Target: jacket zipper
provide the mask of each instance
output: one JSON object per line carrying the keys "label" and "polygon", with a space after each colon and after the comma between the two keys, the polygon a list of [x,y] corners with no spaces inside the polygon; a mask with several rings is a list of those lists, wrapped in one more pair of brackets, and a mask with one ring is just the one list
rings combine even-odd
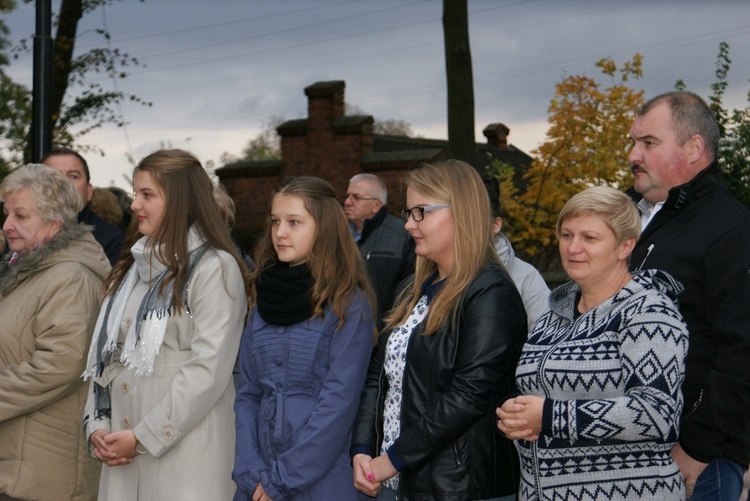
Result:
{"label": "jacket zipper", "polygon": [[458,450],[456,442],[452,442],[452,446],[454,457],[455,462],[457,466],[461,466],[462,462],[459,456]]}
{"label": "jacket zipper", "polygon": [[532,456],[534,458],[533,469],[534,467],[535,490],[537,495],[537,499],[544,499],[542,490],[541,481],[539,474],[538,467],[538,441],[534,441],[532,444],[533,453]]}
{"label": "jacket zipper", "polygon": [[380,404],[381,400],[381,396],[383,388],[382,383],[382,379],[384,375],[384,366],[379,373],[378,382],[378,389],[376,401],[376,418],[375,422],[376,440],[376,450],[372,452],[374,452],[375,457],[379,456],[382,445],[379,428],[378,424],[383,416],[381,416],[381,408]]}
{"label": "jacket zipper", "polygon": [[[566,341],[566,336],[561,336],[556,343],[553,344],[546,352],[540,361],[536,373],[540,383],[540,387],[544,392],[546,398],[550,398],[550,393],[548,388],[542,375],[543,369],[546,364],[546,362],[554,350]],[[538,467],[534,466],[534,472],[533,476],[538,499],[543,499],[542,493],[541,480],[539,474]],[[531,444],[532,452],[532,456],[534,459],[534,465],[538,464],[538,439]],[[571,321],[568,326],[568,334],[575,326],[588,312],[585,312],[577,319]]]}
{"label": "jacket zipper", "polygon": [[[403,407],[405,399],[404,396],[406,393],[407,372],[408,363],[408,350],[415,332],[413,329],[407,341],[407,355],[404,367],[404,374],[402,382],[402,396],[399,414],[400,425],[400,429],[402,429],[403,421]],[[404,496],[404,486],[403,477],[400,475],[401,471],[396,474],[399,476],[398,485],[396,496],[396,501],[402,500]],[[418,324],[415,329],[419,328],[422,323]]]}
{"label": "jacket zipper", "polygon": [[635,269],[635,273],[641,270],[645,264],[645,263],[649,256],[655,245],[653,243],[648,246],[646,254],[640,265]]}
{"label": "jacket zipper", "polygon": [[691,415],[697,410],[700,405],[702,401],[704,390],[705,389],[701,389],[698,398],[690,410],[687,414],[683,416],[683,419]]}

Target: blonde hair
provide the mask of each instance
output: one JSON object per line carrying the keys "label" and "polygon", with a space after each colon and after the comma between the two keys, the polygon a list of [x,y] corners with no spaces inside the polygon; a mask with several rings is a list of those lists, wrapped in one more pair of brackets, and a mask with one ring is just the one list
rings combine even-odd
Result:
{"label": "blonde hair", "polygon": [[[481,267],[490,262],[501,263],[494,249],[494,237],[489,199],[481,177],[471,165],[457,160],[448,160],[432,164],[424,164],[409,173],[404,182],[407,187],[438,203],[451,203],[455,232],[453,236],[454,266],[444,284],[431,302],[424,335],[434,334],[440,326],[456,313],[461,294],[475,278]],[[418,293],[428,278],[437,271],[437,264],[421,256],[416,256],[414,281],[400,294],[393,309],[385,319],[386,331],[404,323],[419,299]]]}
{"label": "blonde hair", "polygon": [[559,240],[562,224],[566,221],[583,215],[594,215],[600,218],[610,229],[614,234],[618,245],[628,238],[638,239],[641,232],[641,222],[639,213],[634,202],[625,193],[608,186],[595,186],[586,189],[570,198],[565,204],[559,214],[556,226],[556,233]]}
{"label": "blonde hair", "polygon": [[[344,324],[346,311],[350,305],[351,293],[357,288],[361,289],[367,298],[372,310],[375,303],[366,268],[352,236],[342,208],[330,183],[320,178],[309,176],[291,177],[280,187],[273,192],[271,203],[276,196],[296,197],[302,200],[307,211],[315,221],[317,230],[314,241],[307,260],[307,264],[314,281],[311,300],[315,316],[323,316],[324,308],[328,303],[335,314]],[[255,251],[254,259],[257,265],[251,277],[251,305],[255,305],[256,295],[255,284],[262,271],[278,263],[278,257],[272,243],[270,212],[270,205],[264,234]]]}

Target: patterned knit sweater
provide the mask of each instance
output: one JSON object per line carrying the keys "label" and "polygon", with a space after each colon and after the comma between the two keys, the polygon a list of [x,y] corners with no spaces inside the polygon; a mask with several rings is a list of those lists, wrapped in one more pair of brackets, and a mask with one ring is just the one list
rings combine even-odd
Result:
{"label": "patterned knit sweater", "polygon": [[573,281],[560,286],[550,294],[551,310],[535,324],[517,367],[516,380],[519,393],[545,397],[541,434],[536,442],[516,441],[523,471],[518,498],[534,500],[684,499],[683,479],[669,452],[677,440],[679,419],[683,404],[680,388],[684,378],[684,361],[688,344],[688,332],[677,307],[676,298],[683,286],[662,271],[650,270],[639,273],[611,298],[575,319],[574,314],[580,289]]}

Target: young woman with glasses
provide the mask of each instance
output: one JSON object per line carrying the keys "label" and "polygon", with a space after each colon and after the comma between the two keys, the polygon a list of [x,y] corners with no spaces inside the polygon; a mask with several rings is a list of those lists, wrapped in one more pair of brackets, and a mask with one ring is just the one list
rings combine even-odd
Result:
{"label": "young woman with glasses", "polygon": [[518,460],[512,443],[496,434],[493,406],[513,389],[513,375],[526,332],[526,316],[520,296],[495,252],[488,196],[478,173],[467,163],[451,160],[421,167],[407,176],[407,208],[401,212],[406,228],[415,240],[417,258],[415,274],[399,297],[386,322],[386,328],[371,363],[356,422],[352,448],[355,487],[363,493],[381,499],[437,499],[474,500],[514,498],[519,480]]}

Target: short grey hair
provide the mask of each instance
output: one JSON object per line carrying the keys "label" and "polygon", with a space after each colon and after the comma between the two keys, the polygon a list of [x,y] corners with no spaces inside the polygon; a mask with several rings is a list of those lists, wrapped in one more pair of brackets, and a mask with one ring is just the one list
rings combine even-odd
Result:
{"label": "short grey hair", "polygon": [[369,194],[374,198],[379,199],[383,205],[387,205],[387,187],[382,179],[373,174],[367,173],[360,173],[352,177],[349,181],[349,183],[363,182],[367,182],[370,184],[372,192]]}
{"label": "short grey hair", "polygon": [[638,116],[643,116],[658,105],[665,103],[670,111],[670,115],[679,146],[681,146],[694,135],[700,135],[703,139],[707,155],[711,160],[715,160],[718,154],[720,135],[718,124],[715,116],[704,100],[696,94],[688,91],[671,91],[656,96],[646,102],[638,112]]}
{"label": "short grey hair", "polygon": [[83,199],[71,181],[64,175],[57,170],[42,164],[28,164],[15,170],[6,176],[0,185],[0,200],[5,201],[8,195],[15,193],[22,189],[28,189],[34,204],[42,220],[46,223],[61,222],[64,227],[77,223],[77,215],[84,206]]}

